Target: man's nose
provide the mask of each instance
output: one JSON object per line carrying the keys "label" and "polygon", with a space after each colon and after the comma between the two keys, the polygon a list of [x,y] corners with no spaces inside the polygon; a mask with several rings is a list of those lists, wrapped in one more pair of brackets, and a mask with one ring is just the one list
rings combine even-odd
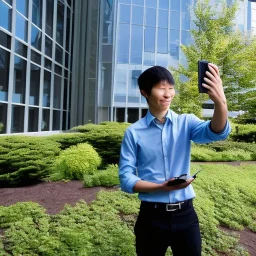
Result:
{"label": "man's nose", "polygon": [[164,92],[164,97],[171,97],[171,91],[168,89],[167,88]]}

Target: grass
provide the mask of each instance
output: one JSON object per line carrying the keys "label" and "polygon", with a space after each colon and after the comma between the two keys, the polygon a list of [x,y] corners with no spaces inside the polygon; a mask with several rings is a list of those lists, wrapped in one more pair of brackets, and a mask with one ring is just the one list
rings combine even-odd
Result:
{"label": "grass", "polygon": [[[73,207],[67,205],[63,211],[55,215],[48,215],[42,207],[35,203],[19,203],[8,207],[0,206],[0,227],[5,231],[0,238],[0,255],[64,255],[86,255],[90,256],[103,255],[123,255],[131,256],[135,255],[133,228],[138,213],[139,203],[136,194],[130,195],[117,190],[112,192],[100,191],[95,201],[89,206],[83,200]],[[255,165],[244,164],[240,166],[205,164],[199,164],[191,163],[191,173],[195,173],[198,169],[202,170],[193,184],[197,195],[194,204],[199,218],[203,243],[203,255],[217,255],[218,251],[232,256],[241,255],[250,255],[239,244],[239,238],[219,229],[220,225],[236,230],[249,229],[256,233],[256,194],[254,182],[256,174]],[[171,255],[170,250],[166,255]]]}

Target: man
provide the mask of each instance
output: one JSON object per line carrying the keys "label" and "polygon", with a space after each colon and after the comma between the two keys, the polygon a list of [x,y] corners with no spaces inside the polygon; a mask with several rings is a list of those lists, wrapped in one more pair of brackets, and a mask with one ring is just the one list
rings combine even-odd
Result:
{"label": "man", "polygon": [[136,251],[138,256],[160,256],[165,255],[167,249],[170,245],[174,256],[196,256],[201,255],[201,239],[197,215],[194,210],[192,201],[195,195],[192,185],[193,178],[188,178],[186,182],[175,186],[169,186],[168,182],[183,174],[190,175],[190,151],[191,141],[198,143],[206,143],[225,139],[231,131],[230,126],[227,120],[227,104],[217,66],[209,63],[209,70],[206,74],[204,87],[208,89],[208,95],[214,103],[214,113],[211,121],[203,121],[192,114],[185,114],[179,115],[169,109],[171,102],[175,95],[174,80],[170,72],[163,67],[155,66],[144,71],[139,77],[138,82],[141,93],[147,99],[149,110],[146,116],[130,126],[125,133],[121,147],[119,167],[119,176],[122,190],[131,193],[137,193],[141,202],[140,212],[134,229],[136,238]]}

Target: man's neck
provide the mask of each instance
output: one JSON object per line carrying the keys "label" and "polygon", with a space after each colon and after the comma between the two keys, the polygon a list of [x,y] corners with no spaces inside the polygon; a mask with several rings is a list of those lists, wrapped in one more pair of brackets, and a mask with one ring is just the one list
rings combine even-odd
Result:
{"label": "man's neck", "polygon": [[165,121],[165,117],[168,111],[169,110],[167,110],[160,112],[155,112],[151,110],[150,109],[151,114],[160,122],[164,122]]}

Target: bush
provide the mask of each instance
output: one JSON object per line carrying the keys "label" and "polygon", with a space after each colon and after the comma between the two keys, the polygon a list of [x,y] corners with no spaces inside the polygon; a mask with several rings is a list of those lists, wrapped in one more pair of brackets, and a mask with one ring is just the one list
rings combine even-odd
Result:
{"label": "bush", "polygon": [[99,125],[92,124],[88,124],[83,126],[79,126],[72,128],[72,131],[84,132],[87,138],[87,142],[92,145],[102,158],[104,165],[111,164],[115,164],[119,163],[120,149],[121,144],[125,131],[129,125],[128,123],[106,122],[104,122]]}
{"label": "bush", "polygon": [[84,186],[87,187],[103,186],[110,187],[117,185],[121,182],[119,182],[118,171],[118,166],[113,164],[108,166],[107,166],[106,170],[102,170],[98,172],[97,172],[93,175],[84,175],[83,182]]}
{"label": "bush", "polygon": [[81,143],[85,143],[87,142],[87,138],[86,134],[76,132],[78,133],[64,133],[47,136],[45,136],[45,139],[52,140],[60,144],[61,151],[62,150],[64,150],[74,145],[80,144]]}
{"label": "bush", "polygon": [[101,163],[101,159],[97,152],[96,152],[92,146],[86,143],[82,143],[75,146],[71,146],[71,147],[61,152],[57,158],[54,165],[53,170],[53,174],[49,177],[54,180],[63,179],[76,179],[83,180],[83,175],[88,174],[94,174],[98,167]]}
{"label": "bush", "polygon": [[60,151],[58,143],[39,137],[21,136],[2,136],[0,139],[0,186],[8,186],[21,184],[24,185],[39,181],[48,175],[56,156],[58,155]]}
{"label": "bush", "polygon": [[256,142],[256,125],[254,124],[245,124],[247,125],[239,124],[233,124],[234,128],[232,129],[232,133],[230,134],[230,138],[235,141],[244,142]]}

